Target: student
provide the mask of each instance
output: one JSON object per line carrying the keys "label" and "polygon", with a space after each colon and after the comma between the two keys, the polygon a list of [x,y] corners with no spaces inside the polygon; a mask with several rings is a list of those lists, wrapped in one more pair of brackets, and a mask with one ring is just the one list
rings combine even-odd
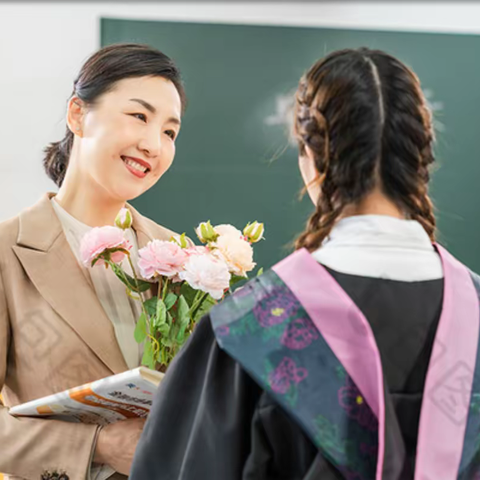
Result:
{"label": "student", "polygon": [[[0,470],[12,478],[37,479],[52,478],[53,471],[64,472],[63,480],[126,478],[144,421],[136,420],[121,422],[99,429],[97,425],[76,424],[55,420],[15,418],[7,413],[9,407],[140,366],[141,353],[133,335],[139,307],[126,295],[124,287],[111,270],[84,268],[79,261],[79,245],[81,237],[94,226],[113,225],[117,213],[128,201],[137,197],[155,185],[172,164],[185,98],[184,91],[177,68],[166,55],[150,47],[132,44],[120,44],[102,48],[87,60],[74,83],[74,89],[68,104],[66,136],[62,141],[53,143],[47,148],[44,163],[47,174],[59,187],[58,194],[46,193],[39,202],[16,217],[0,224],[0,387],[4,402],[0,407]],[[132,255],[153,238],[169,240],[172,232],[144,217],[128,205],[133,217],[133,224],[127,235],[133,246]]]}
{"label": "student", "polygon": [[226,480],[323,480],[470,479],[475,478],[480,417],[470,405],[471,392],[478,392],[479,279],[435,242],[435,219],[427,190],[429,165],[433,162],[431,118],[416,75],[397,59],[383,52],[364,49],[336,51],[315,63],[300,81],[296,97],[295,127],[299,148],[300,169],[316,209],[297,240],[297,251],[218,306],[200,322],[185,349],[177,356],[158,392],[137,449],[130,478],[134,480]]}

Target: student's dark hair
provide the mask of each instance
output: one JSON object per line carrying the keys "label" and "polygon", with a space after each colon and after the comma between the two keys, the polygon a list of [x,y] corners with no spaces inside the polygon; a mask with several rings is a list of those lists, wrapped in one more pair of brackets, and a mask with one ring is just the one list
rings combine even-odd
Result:
{"label": "student's dark hair", "polygon": [[[88,106],[92,106],[100,96],[112,90],[119,81],[128,78],[148,76],[159,76],[171,81],[175,86],[181,98],[183,112],[186,102],[186,97],[179,70],[171,59],[166,55],[150,46],[138,44],[114,44],[101,49],[88,58],[82,67],[74,83],[73,91],[71,96],[76,95]],[[52,143],[45,148],[45,156],[43,162],[47,174],[58,186],[62,184],[67,168],[74,137],[67,125],[65,136],[61,141]]]}
{"label": "student's dark hair", "polygon": [[434,138],[431,114],[421,89],[419,80],[412,70],[395,58],[381,51],[362,48],[357,50],[348,49],[335,52],[316,62],[301,79],[296,95],[294,131],[299,145],[300,154],[304,155],[306,145],[313,152],[321,192],[315,211],[309,220],[306,229],[296,240],[296,248],[304,247],[311,251],[319,247],[347,205],[359,202],[377,186],[411,218],[419,221],[433,242],[435,238],[435,220],[432,203],[428,195],[429,167],[434,161],[432,146]]}

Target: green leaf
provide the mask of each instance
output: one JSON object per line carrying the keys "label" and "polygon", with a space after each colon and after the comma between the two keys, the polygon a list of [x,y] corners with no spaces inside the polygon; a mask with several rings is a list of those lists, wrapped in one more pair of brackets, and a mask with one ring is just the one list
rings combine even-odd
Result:
{"label": "green leaf", "polygon": [[174,343],[175,343],[173,340],[166,336],[162,337],[161,336],[160,341],[161,345],[165,345],[163,346],[168,347],[170,348],[173,347]]}
{"label": "green leaf", "polygon": [[141,364],[148,367],[148,368],[155,369],[156,363],[153,346],[150,342],[146,342],[144,346],[144,351]]}
{"label": "green leaf", "polygon": [[156,330],[162,337],[168,337],[171,327],[166,323],[162,323],[164,324],[159,325]]}
{"label": "green leaf", "polygon": [[156,306],[156,310],[155,315],[153,320],[153,324],[155,329],[158,329],[159,326],[165,324],[166,322],[166,307],[164,302],[160,299],[158,299]]}
{"label": "green leaf", "polygon": [[160,337],[158,339],[161,345],[168,347],[172,346],[171,338],[173,329],[175,325],[172,321],[172,315],[168,312],[166,312],[166,321],[162,324],[158,326],[157,332],[160,333]]}
{"label": "green leaf", "polygon": [[[152,284],[148,282],[138,279],[137,282],[139,288],[138,289],[139,292],[144,292],[149,290],[152,286]],[[133,281],[135,281],[132,277],[128,277]]]}
{"label": "green leaf", "polygon": [[264,270],[264,268],[262,267],[257,271],[257,275],[256,275],[257,277],[263,274]]}
{"label": "green leaf", "polygon": [[145,339],[147,335],[147,329],[146,318],[144,313],[142,313],[137,322],[135,327],[134,334],[135,341],[138,343],[142,343]]}
{"label": "green leaf", "polygon": [[189,305],[192,305],[195,297],[198,291],[190,286],[188,283],[184,282],[183,283],[181,287],[180,294],[182,295]]}
{"label": "green leaf", "polygon": [[155,316],[157,308],[157,304],[158,298],[156,297],[152,297],[144,302],[144,306],[149,316],[151,317]]}
{"label": "green leaf", "polygon": [[235,275],[236,274],[232,274],[231,276],[230,283],[230,287],[232,287],[238,283],[243,281],[248,280],[247,277]]}
{"label": "green leaf", "polygon": [[185,330],[190,322],[190,309],[188,304],[183,296],[180,296],[178,300],[176,316],[170,320],[172,320],[172,326],[170,332],[169,338],[172,343],[172,346],[178,346],[178,341],[183,342],[184,334]]}
{"label": "green leaf", "polygon": [[173,306],[177,300],[178,296],[171,292],[169,292],[166,297],[165,300],[165,302],[166,310],[170,310]]}
{"label": "green leaf", "polygon": [[177,320],[178,322],[182,323],[184,319],[185,318],[189,318],[188,314],[190,313],[190,307],[182,294],[178,299]]}
{"label": "green leaf", "polygon": [[205,315],[210,311],[212,307],[218,303],[218,302],[209,295],[208,294],[195,313],[193,320],[194,323],[196,323]]}
{"label": "green leaf", "polygon": [[160,349],[157,355],[157,362],[163,364],[167,363],[166,362],[166,353],[164,348],[160,348]]}
{"label": "green leaf", "polygon": [[180,295],[179,299],[178,300],[178,306],[176,320],[179,324],[183,324],[185,320],[185,318],[187,322],[189,320],[189,316],[190,308],[188,303],[183,295]]}
{"label": "green leaf", "polygon": [[[185,341],[185,332],[190,322],[190,318],[188,310],[186,315],[179,316],[176,323],[177,323],[177,328],[178,330],[175,337],[176,340],[179,344],[180,347]],[[188,304],[187,307],[188,309]]]}
{"label": "green leaf", "polygon": [[[137,293],[146,291],[151,288],[151,283],[141,280],[134,281],[136,280],[126,273],[122,268],[122,267],[110,261],[109,264],[116,275],[126,286],[132,290]],[[136,287],[138,283],[138,288]]]}

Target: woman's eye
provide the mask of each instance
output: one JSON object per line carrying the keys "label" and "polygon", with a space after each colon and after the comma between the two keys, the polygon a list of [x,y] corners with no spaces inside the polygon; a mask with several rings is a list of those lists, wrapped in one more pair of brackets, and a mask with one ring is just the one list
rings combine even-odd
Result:
{"label": "woman's eye", "polygon": [[166,133],[166,134],[174,140],[176,137],[176,132],[173,130],[168,130],[164,132]]}
{"label": "woman's eye", "polygon": [[144,122],[148,121],[147,120],[147,118],[145,114],[141,113],[135,113],[130,115],[133,116],[139,119]]}

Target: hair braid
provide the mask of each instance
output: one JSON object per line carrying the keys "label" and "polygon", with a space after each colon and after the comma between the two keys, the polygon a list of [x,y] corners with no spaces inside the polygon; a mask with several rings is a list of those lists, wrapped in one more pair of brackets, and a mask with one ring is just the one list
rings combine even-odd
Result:
{"label": "hair braid", "polygon": [[435,161],[432,148],[434,137],[431,114],[421,89],[418,77],[409,69],[394,58],[384,55],[376,59],[379,70],[384,76],[384,93],[387,116],[383,137],[381,175],[383,185],[385,192],[400,205],[402,205],[410,218],[419,222],[429,236],[432,242],[435,241],[436,223],[433,204],[428,194],[428,185],[430,178],[429,168]]}
{"label": "hair braid", "polygon": [[[318,180],[321,191],[315,211],[308,221],[306,230],[299,236],[295,243],[296,249],[304,247],[310,250],[317,248],[327,236],[347,205],[359,199],[372,187],[377,155],[376,153],[378,141],[374,136],[367,137],[368,132],[366,127],[370,121],[378,121],[380,110],[371,107],[375,103],[374,92],[361,86],[358,93],[363,106],[360,110],[354,103],[348,104],[341,100],[355,89],[355,78],[340,83],[335,75],[331,75],[331,68],[336,63],[341,63],[343,67],[351,60],[351,50],[342,50],[334,53],[316,64],[300,81],[296,97],[295,124],[295,133],[299,143],[300,154],[305,155],[306,146],[313,153],[315,166],[319,175]],[[358,54],[355,59],[357,68],[365,68],[365,60]],[[360,125],[356,132],[350,129],[350,124],[352,120]],[[359,145],[356,151],[351,148],[352,141]],[[363,136],[368,141],[362,141]]]}
{"label": "hair braid", "polygon": [[413,72],[400,62],[384,52],[360,49],[338,51],[317,62],[300,81],[296,96],[294,131],[298,140],[300,155],[305,155],[307,147],[317,169],[320,192],[315,211],[308,221],[306,229],[296,240],[296,248],[316,249],[320,246],[344,211],[345,207],[359,203],[375,188],[379,188],[411,218],[419,222],[433,241],[435,237],[435,220],[432,203],[428,195],[429,167],[434,161],[432,150],[433,134],[431,116],[417,78]]}

